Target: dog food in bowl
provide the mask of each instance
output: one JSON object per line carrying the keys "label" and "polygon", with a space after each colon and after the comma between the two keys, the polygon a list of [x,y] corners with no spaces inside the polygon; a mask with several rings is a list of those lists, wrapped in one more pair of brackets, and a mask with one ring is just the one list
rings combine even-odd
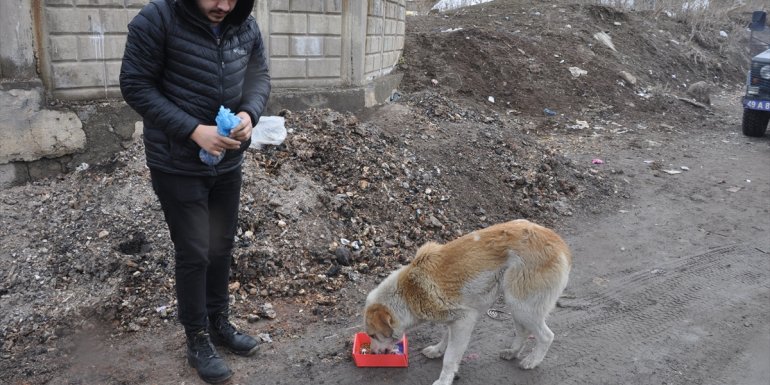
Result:
{"label": "dog food in bowl", "polygon": [[366,333],[360,332],[355,335],[352,352],[354,361],[357,367],[408,367],[408,344],[406,336],[403,336],[401,341],[396,345],[399,351],[388,354],[373,354],[371,351],[371,339]]}

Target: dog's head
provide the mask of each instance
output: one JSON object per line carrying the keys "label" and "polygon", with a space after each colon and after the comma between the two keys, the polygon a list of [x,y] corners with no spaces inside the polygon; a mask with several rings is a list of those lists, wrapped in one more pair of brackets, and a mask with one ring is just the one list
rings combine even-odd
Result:
{"label": "dog's head", "polygon": [[396,345],[402,336],[397,331],[399,324],[392,311],[384,305],[378,303],[374,303],[366,306],[364,318],[366,332],[371,339],[371,346],[372,352],[377,354],[388,353],[397,350]]}

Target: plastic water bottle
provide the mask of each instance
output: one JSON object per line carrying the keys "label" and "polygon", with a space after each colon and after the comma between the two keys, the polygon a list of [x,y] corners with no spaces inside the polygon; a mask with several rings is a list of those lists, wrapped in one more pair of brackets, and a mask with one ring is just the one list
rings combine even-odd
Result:
{"label": "plastic water bottle", "polygon": [[[229,136],[232,129],[236,127],[240,122],[240,118],[233,114],[230,109],[221,106],[215,119],[217,124],[217,131],[220,136]],[[224,158],[225,150],[221,151],[219,156],[214,156],[202,148],[199,152],[199,157],[203,163],[212,166],[217,164]]]}

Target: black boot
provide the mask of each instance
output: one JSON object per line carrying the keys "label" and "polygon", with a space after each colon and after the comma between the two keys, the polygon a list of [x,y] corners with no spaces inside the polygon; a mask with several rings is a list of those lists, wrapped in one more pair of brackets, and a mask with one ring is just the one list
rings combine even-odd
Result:
{"label": "black boot", "polygon": [[198,374],[205,382],[215,384],[221,383],[228,380],[233,374],[223,359],[218,354],[211,342],[209,334],[203,330],[187,335],[187,358],[190,365],[197,370]]}
{"label": "black boot", "polygon": [[250,336],[239,332],[229,321],[226,313],[222,313],[210,316],[209,328],[211,339],[214,344],[224,346],[236,354],[244,356],[250,356],[256,353],[259,349],[259,344],[257,340]]}

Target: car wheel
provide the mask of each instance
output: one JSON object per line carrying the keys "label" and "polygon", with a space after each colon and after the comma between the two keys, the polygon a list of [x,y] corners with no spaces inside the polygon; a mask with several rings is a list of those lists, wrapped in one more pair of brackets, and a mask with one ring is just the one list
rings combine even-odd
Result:
{"label": "car wheel", "polygon": [[765,133],[770,117],[770,112],[747,109],[744,109],[743,115],[742,130],[744,135],[752,137],[762,137]]}

